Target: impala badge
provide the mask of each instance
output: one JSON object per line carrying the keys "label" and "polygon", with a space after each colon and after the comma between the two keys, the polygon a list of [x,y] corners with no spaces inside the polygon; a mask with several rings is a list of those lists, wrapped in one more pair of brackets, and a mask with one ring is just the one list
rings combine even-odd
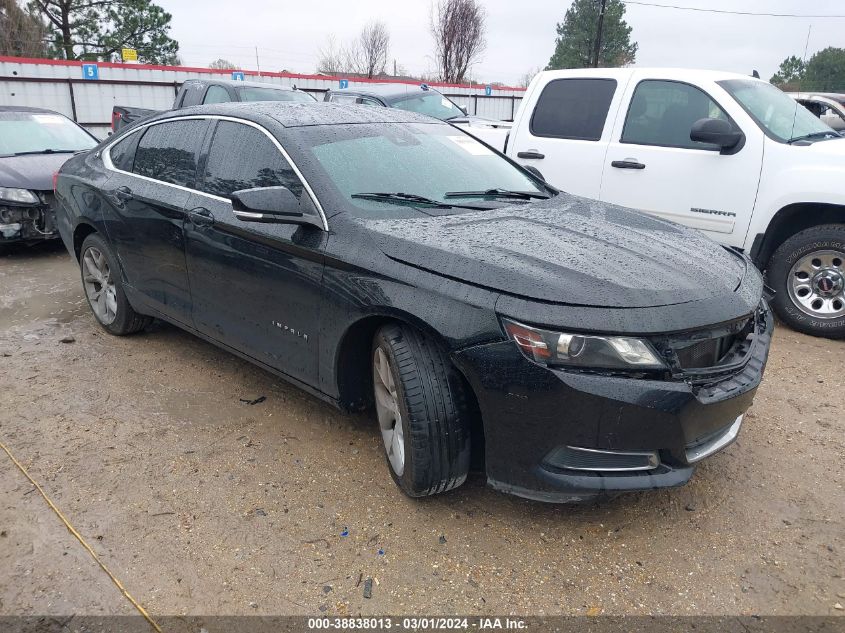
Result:
{"label": "impala badge", "polygon": [[272,325],[277,328],[288,334],[295,336],[302,339],[307,342],[308,338],[308,334],[290,327],[289,326],[273,320]]}

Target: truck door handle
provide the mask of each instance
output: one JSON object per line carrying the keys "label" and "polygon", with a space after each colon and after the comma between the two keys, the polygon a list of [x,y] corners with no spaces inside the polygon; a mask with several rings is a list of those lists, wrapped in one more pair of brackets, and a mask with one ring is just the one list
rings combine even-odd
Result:
{"label": "truck door handle", "polygon": [[196,226],[209,226],[213,225],[215,220],[213,214],[208,209],[201,207],[197,207],[188,212],[188,220]]}
{"label": "truck door handle", "polygon": [[615,168],[626,169],[630,169],[641,170],[645,169],[646,165],[640,162],[635,159],[624,159],[626,160],[614,161],[611,162],[611,166]]}
{"label": "truck door handle", "polygon": [[517,158],[532,159],[544,159],[545,155],[537,151],[532,149],[533,150],[522,151],[517,153]]}

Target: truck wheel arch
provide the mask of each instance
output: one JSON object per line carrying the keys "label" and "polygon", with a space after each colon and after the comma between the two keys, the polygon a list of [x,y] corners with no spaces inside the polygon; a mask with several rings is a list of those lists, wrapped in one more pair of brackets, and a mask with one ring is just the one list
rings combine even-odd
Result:
{"label": "truck wheel arch", "polygon": [[780,245],[791,236],[801,231],[814,226],[829,224],[845,223],[845,206],[812,202],[790,204],[780,209],[774,216],[768,226],[765,233],[760,233],[755,236],[749,255],[757,267],[764,270],[770,258]]}

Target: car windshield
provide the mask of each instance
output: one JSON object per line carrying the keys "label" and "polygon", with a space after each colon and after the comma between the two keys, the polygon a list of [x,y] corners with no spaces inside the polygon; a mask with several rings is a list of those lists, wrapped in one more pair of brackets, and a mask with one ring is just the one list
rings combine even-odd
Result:
{"label": "car windshield", "polygon": [[[551,192],[504,158],[470,136],[446,124],[432,123],[379,123],[375,124],[312,126],[296,128],[298,151],[307,154],[300,159],[303,165],[317,171],[317,179],[332,186],[323,188],[334,194],[337,203],[355,215],[363,217],[406,217],[435,213],[439,215],[463,212],[467,208],[484,208],[522,202],[529,197],[514,197],[502,192],[526,192],[534,197],[548,197]],[[402,194],[404,198],[395,195],[360,198],[360,194]],[[488,196],[478,194],[493,189]]]}
{"label": "car windshield", "polygon": [[93,148],[98,142],[80,127],[63,115],[45,112],[6,111],[0,113],[0,155],[5,156],[31,153],[72,152]]}
{"label": "car windshield", "polygon": [[297,90],[283,90],[271,88],[257,87],[243,87],[238,89],[241,100],[245,102],[266,101],[305,102],[312,102],[316,100],[305,92]]}
{"label": "car windshield", "polygon": [[718,82],[745,110],[768,135],[781,142],[788,142],[795,139],[815,136],[824,137],[826,133],[835,134],[834,131],[791,97],[770,84],[760,81],[736,79]]}
{"label": "car windshield", "polygon": [[407,97],[392,102],[391,107],[422,114],[442,120],[447,120],[451,118],[465,116],[464,112],[446,97],[436,92],[429,91],[416,94],[411,94]]}

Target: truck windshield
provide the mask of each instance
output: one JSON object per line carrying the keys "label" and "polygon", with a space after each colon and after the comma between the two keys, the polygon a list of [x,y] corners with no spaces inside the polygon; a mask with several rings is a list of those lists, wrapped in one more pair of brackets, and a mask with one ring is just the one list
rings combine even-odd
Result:
{"label": "truck windshield", "polygon": [[486,208],[546,197],[553,193],[506,159],[473,138],[448,125],[439,123],[374,123],[370,124],[307,126],[292,129],[297,136],[296,152],[306,154],[298,163],[313,173],[306,176],[327,185],[324,190],[335,195],[337,205],[360,217],[405,217],[435,212],[433,206],[439,207],[438,214],[456,213],[466,208]]}
{"label": "truck windshield", "polygon": [[816,137],[821,139],[827,136],[835,138],[838,134],[831,128],[821,121],[802,105],[776,87],[761,81],[735,79],[718,82],[743,108],[755,121],[768,136],[784,143],[799,139]]}
{"label": "truck windshield", "polygon": [[396,108],[426,115],[445,121],[452,118],[465,116],[464,112],[450,100],[444,96],[436,92],[424,92],[419,94],[413,94],[395,101],[391,105]]}
{"label": "truck windshield", "polygon": [[270,88],[254,87],[244,87],[239,89],[240,100],[245,102],[266,101],[307,102],[312,102],[316,100],[306,92],[295,90],[282,90]]}
{"label": "truck windshield", "polygon": [[62,115],[48,112],[5,111],[0,113],[0,157],[21,154],[54,153],[65,152],[70,153],[94,147],[98,142],[83,129]]}

